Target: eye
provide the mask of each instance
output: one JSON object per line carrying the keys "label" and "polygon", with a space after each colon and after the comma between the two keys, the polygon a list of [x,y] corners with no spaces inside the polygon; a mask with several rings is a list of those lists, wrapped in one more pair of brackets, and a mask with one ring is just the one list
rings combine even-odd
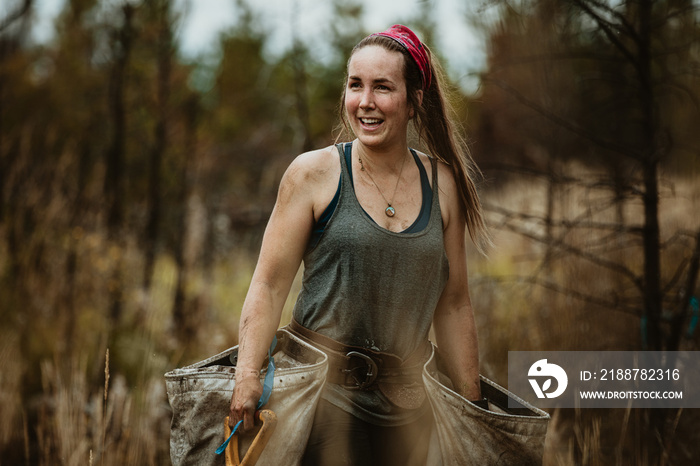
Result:
{"label": "eye", "polygon": [[359,82],[355,81],[348,83],[348,88],[353,89],[358,88],[361,86]]}

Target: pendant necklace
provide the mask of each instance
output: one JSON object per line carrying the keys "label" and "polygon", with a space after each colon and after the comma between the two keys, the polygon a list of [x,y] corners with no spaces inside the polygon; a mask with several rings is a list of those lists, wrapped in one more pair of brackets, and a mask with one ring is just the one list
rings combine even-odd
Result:
{"label": "pendant necklace", "polygon": [[394,190],[391,202],[386,199],[386,198],[368,170],[366,170],[361,157],[358,151],[358,159],[361,166],[361,171],[366,172],[384,200],[388,204],[385,210],[385,214],[389,217],[393,217],[396,213],[395,208],[391,205],[395,197],[399,183],[407,157],[404,157]]}

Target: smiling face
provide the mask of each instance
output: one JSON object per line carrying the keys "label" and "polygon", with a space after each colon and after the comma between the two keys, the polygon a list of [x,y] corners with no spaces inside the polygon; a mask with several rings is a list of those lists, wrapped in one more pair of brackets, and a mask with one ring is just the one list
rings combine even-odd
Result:
{"label": "smiling face", "polygon": [[401,53],[387,50],[381,46],[371,45],[357,50],[352,56],[348,65],[348,77],[344,101],[347,118],[353,131],[363,145],[377,149],[386,149],[400,145],[406,145],[408,123],[414,113],[408,102],[404,71],[404,58]]}

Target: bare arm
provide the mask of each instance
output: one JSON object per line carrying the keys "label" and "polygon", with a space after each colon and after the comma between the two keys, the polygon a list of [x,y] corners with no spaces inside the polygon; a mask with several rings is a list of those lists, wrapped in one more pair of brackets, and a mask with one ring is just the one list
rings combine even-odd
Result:
{"label": "bare arm", "polygon": [[440,165],[440,199],[444,223],[444,236],[445,248],[450,266],[449,279],[438,303],[433,321],[437,345],[447,364],[448,374],[457,392],[470,400],[481,400],[479,376],[479,364],[477,334],[469,293],[465,242],[466,224],[459,210],[455,183],[449,170]]}
{"label": "bare arm", "polygon": [[314,223],[314,199],[318,198],[319,186],[319,171],[310,165],[314,157],[301,156],[290,165],[281,182],[276,203],[265,231],[260,254],[242,310],[239,331],[239,354],[236,372],[236,383],[230,407],[230,423],[232,427],[240,419],[244,420],[243,431],[252,429],[254,411],[262,390],[259,378],[259,371],[267,354],[267,350],[279,325],[282,310],[295,276],[299,268]]}
{"label": "bare arm", "polygon": [[300,264],[312,228],[313,216],[310,193],[302,188],[304,172],[293,163],[285,174],[281,182],[276,204],[266,228],[257,265],[242,309],[239,332],[239,350],[238,367],[259,370],[265,358],[267,348],[279,324],[281,313],[292,283]]}

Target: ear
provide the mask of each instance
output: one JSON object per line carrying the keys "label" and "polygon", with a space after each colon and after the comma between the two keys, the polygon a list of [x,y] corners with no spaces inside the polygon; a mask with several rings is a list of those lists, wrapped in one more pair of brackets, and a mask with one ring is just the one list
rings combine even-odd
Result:
{"label": "ear", "polygon": [[[417,103],[418,107],[422,106],[422,102],[423,98],[424,95],[423,90],[418,90],[416,91]],[[415,110],[412,105],[409,111],[409,118],[414,118],[415,114]]]}

